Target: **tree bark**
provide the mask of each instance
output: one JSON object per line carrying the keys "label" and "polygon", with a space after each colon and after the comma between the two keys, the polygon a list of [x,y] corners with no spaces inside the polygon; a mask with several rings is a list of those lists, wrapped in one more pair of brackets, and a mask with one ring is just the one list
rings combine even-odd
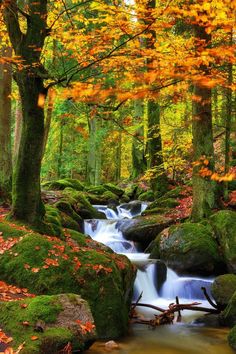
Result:
{"label": "tree bark", "polygon": [[37,2],[33,0],[28,0],[28,13],[23,15],[26,17],[27,27],[24,33],[21,30],[18,16],[20,11],[15,0],[5,1],[3,5],[4,18],[12,45],[15,53],[22,62],[16,67],[15,78],[20,92],[22,111],[22,132],[19,147],[19,151],[13,175],[12,206],[12,217],[24,222],[37,225],[42,221],[45,211],[41,198],[40,185],[40,174],[44,137],[44,102],[47,93],[44,87],[43,82],[47,74],[40,61],[41,53],[47,33],[47,0],[38,0]]}
{"label": "tree bark", "polygon": [[[160,108],[159,104],[156,100],[152,99],[148,99],[147,104],[147,111],[148,131],[147,154],[147,160],[148,168],[150,171],[150,184],[153,191],[160,195],[166,191],[167,185],[167,178],[164,167],[162,149],[162,143],[160,125]],[[147,39],[146,48],[151,49],[155,49],[156,33],[154,30],[149,30],[149,38]],[[147,5],[147,8],[150,12],[150,18],[147,22],[152,19],[152,15],[151,10],[156,8],[156,0],[150,0]],[[152,59],[147,59],[147,71],[153,70],[157,69],[153,65]]]}
{"label": "tree bark", "polygon": [[143,124],[144,114],[144,104],[143,100],[135,100],[134,105],[134,123],[139,125],[138,126],[136,130],[134,138],[133,136],[132,145],[132,166],[133,164],[132,173],[132,178],[134,179],[136,178],[145,172],[147,167],[147,164],[145,156],[144,137],[144,128]]}
{"label": "tree bark", "polygon": [[[198,83],[194,85],[194,92],[193,92],[195,99],[192,104],[193,114],[192,130],[193,136],[193,141],[194,161],[198,163],[202,160],[208,161],[207,165],[202,165],[201,163],[193,168],[193,203],[191,216],[192,220],[196,222],[205,217],[208,217],[212,210],[212,209],[216,207],[218,203],[216,184],[210,178],[210,176],[205,175],[201,175],[200,170],[203,167],[212,172],[214,171],[214,155],[213,138],[212,121],[211,98],[211,90],[203,84]],[[205,46],[209,46],[211,42],[211,36],[205,32],[205,28],[197,25],[195,27],[195,38],[205,42]],[[199,68],[203,79],[206,80],[209,73],[209,67],[202,64]]]}
{"label": "tree bark", "polygon": [[[11,142],[11,96],[10,98],[12,81],[11,64],[5,63],[0,65],[0,200],[5,201],[9,201],[10,197],[12,177],[12,165]],[[10,58],[12,54],[12,51],[10,47],[3,47],[1,50],[1,56]]]}

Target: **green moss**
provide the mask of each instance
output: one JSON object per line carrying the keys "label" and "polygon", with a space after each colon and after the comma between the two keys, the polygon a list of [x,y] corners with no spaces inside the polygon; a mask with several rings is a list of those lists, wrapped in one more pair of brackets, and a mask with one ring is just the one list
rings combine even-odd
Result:
{"label": "green moss", "polygon": [[216,213],[210,217],[210,222],[215,232],[218,241],[221,247],[228,269],[228,271],[232,273],[236,273],[236,212],[227,210],[223,210]]}
{"label": "green moss", "polygon": [[124,190],[121,188],[111,183],[107,183],[102,186],[106,188],[106,189],[119,197],[120,197],[124,194]]}
{"label": "green moss", "polygon": [[23,236],[29,232],[25,229],[22,230],[22,225],[17,223],[14,223],[14,224],[7,221],[1,221],[0,225],[0,229],[1,235],[4,239],[11,238],[17,238]]}
{"label": "green moss", "polygon": [[154,195],[153,191],[148,191],[146,192],[145,192],[139,195],[138,200],[145,201],[153,201],[154,199]]}
{"label": "green moss", "polygon": [[75,211],[72,207],[72,205],[66,199],[62,199],[55,204],[56,208],[65,213],[69,216],[75,221],[78,223],[82,221],[82,219]]}
{"label": "green moss", "polygon": [[236,324],[231,330],[229,333],[228,338],[228,342],[231,347],[235,350],[236,350]]}
{"label": "green moss", "polygon": [[236,275],[232,274],[225,274],[217,277],[214,281],[212,285],[211,290],[212,295],[216,302],[216,303],[222,307],[225,307],[236,290]]}
{"label": "green moss", "polygon": [[91,186],[86,189],[87,192],[93,194],[97,195],[101,195],[105,193],[107,190],[104,186],[100,185],[98,186]]}
{"label": "green moss", "polygon": [[86,239],[87,241],[88,237],[81,233],[77,231],[76,231],[73,229],[68,228],[66,231],[66,233],[70,235],[71,238],[76,241],[79,245],[80,246],[87,246]]}
{"label": "green moss", "polygon": [[50,190],[63,190],[68,187],[80,191],[84,190],[84,185],[79,181],[75,179],[66,178],[64,179],[63,179],[55,181],[51,181],[42,183],[42,187],[47,189]]}
{"label": "green moss", "polygon": [[62,225],[64,228],[68,228],[78,231],[80,231],[80,227],[78,223],[70,217],[70,216],[63,212],[60,213],[61,217],[61,221]]}
{"label": "green moss", "polygon": [[236,325],[236,291],[235,291],[228,304],[224,311],[222,312],[220,316],[221,320],[223,323],[224,324],[231,327],[235,325]]}
{"label": "green moss", "polygon": [[[97,251],[89,247],[89,242],[79,234],[72,231],[68,231],[72,234],[73,239],[78,239],[76,243],[70,242],[69,244],[53,237],[48,237],[36,234],[30,234],[26,236],[9,251],[6,251],[0,258],[0,278],[10,283],[23,287],[27,287],[30,292],[37,294],[49,294],[72,293],[79,294],[90,303],[99,335],[103,337],[116,337],[124,334],[127,328],[128,322],[128,313],[131,300],[134,272],[129,260],[124,257],[103,251],[97,243]],[[57,261],[56,265],[51,264],[48,268],[43,267],[48,264],[48,259]]]}
{"label": "green moss", "polygon": [[171,209],[169,208],[164,208],[166,207],[161,208],[157,207],[158,208],[149,209],[145,209],[147,210],[143,211],[141,215],[144,216],[154,214],[165,214],[171,211]]}
{"label": "green moss", "polygon": [[[0,303],[0,322],[5,331],[13,337],[13,345],[16,349],[20,343],[25,343],[24,347],[21,352],[24,354],[37,354],[42,353],[46,354],[57,353],[65,347],[70,341],[74,349],[78,350],[84,347],[83,341],[79,341],[79,337],[69,329],[61,327],[57,327],[57,323],[56,323],[58,316],[63,310],[63,306],[61,305],[59,296],[53,295],[55,296],[39,296],[34,298],[30,298],[19,301],[7,303]],[[35,326],[37,326],[39,322],[45,327],[43,331],[35,331]],[[37,340],[33,341],[31,340],[31,336],[38,336]],[[23,325],[23,322],[28,322],[28,325]],[[48,326],[53,326],[53,323],[55,327],[48,327]],[[20,306],[24,303],[24,307]],[[73,294],[69,294],[70,295],[72,298]]]}
{"label": "green moss", "polygon": [[192,224],[194,223],[183,223],[185,224],[171,226],[170,228],[165,230],[160,234],[156,238],[150,258],[159,256],[173,268],[180,272],[184,271],[186,272],[209,273],[209,274],[221,267],[221,257],[220,257],[217,244],[213,237],[212,229],[208,226],[201,225],[200,223]]}

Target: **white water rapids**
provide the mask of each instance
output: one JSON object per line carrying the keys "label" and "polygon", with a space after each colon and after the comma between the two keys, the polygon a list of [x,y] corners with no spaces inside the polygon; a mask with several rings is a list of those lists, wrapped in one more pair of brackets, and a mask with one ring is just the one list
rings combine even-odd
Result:
{"label": "white water rapids", "polygon": [[[195,301],[201,302],[203,306],[208,307],[208,302],[204,300],[203,294],[201,287],[205,287],[210,294],[210,286],[213,280],[208,278],[184,277],[180,277],[171,269],[167,269],[167,279],[158,293],[156,285],[157,281],[158,264],[155,264],[155,260],[150,260],[148,254],[138,252],[136,245],[131,241],[126,240],[119,229],[118,224],[119,220],[124,219],[129,219],[138,215],[147,207],[147,204],[139,202],[131,202],[117,207],[115,210],[99,205],[94,206],[97,210],[103,212],[106,216],[108,220],[93,219],[84,221],[84,232],[89,235],[95,240],[105,244],[111,248],[117,253],[124,254],[136,265],[138,269],[134,289],[134,299],[135,301],[142,292],[142,297],[141,302],[144,302],[162,307],[167,308],[170,303],[175,302],[175,297],[178,296],[181,303],[189,303]],[[143,313],[147,314],[151,312],[145,309]]]}

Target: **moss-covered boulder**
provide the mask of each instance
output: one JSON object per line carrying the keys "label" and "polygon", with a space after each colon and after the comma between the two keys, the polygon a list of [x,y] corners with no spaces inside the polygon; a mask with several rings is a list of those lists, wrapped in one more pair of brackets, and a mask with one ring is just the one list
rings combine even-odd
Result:
{"label": "moss-covered boulder", "polygon": [[236,273],[236,212],[227,210],[221,210],[210,217],[210,222],[214,230],[217,237],[218,243],[220,244],[228,269],[228,271],[232,273]]}
{"label": "moss-covered boulder", "polygon": [[156,207],[152,209],[150,209],[148,208],[141,213],[142,216],[145,216],[153,214],[167,214],[171,212],[171,208],[163,207]]}
{"label": "moss-covered boulder", "polygon": [[117,205],[119,204],[119,197],[115,194],[110,191],[106,190],[103,194],[99,195],[88,193],[86,194],[86,198],[88,199],[91,204],[98,205],[106,205],[110,203],[113,203]]}
{"label": "moss-covered boulder", "polygon": [[96,195],[100,195],[104,194],[107,190],[103,185],[100,185],[96,186],[90,186],[86,188],[87,193],[95,194]]}
{"label": "moss-covered boulder", "polygon": [[211,287],[211,292],[214,299],[219,307],[224,308],[225,308],[231,298],[236,290],[236,275],[232,274],[225,274],[217,277],[216,278],[213,283]]}
{"label": "moss-covered boulder", "polygon": [[83,191],[85,187],[84,186],[80,181],[76,179],[66,178],[64,179],[63,179],[55,181],[51,181],[42,183],[42,187],[45,189],[52,190],[63,190],[68,187],[71,188],[72,188],[78,191]]}
{"label": "moss-covered boulder", "polygon": [[[135,272],[133,267],[127,257],[115,254],[111,250],[107,251],[104,246],[74,231],[74,236],[70,238],[70,232],[66,231],[67,240],[63,241],[55,237],[44,236],[30,232],[16,241],[11,243],[4,253],[0,255],[0,279],[7,281],[9,283],[28,288],[31,293],[40,294],[51,294],[72,293],[79,294],[88,301],[92,311],[97,329],[98,335],[105,338],[117,337],[126,333],[128,322],[128,316],[132,295],[132,291]],[[96,244],[96,249],[94,249],[94,244]]]}
{"label": "moss-covered boulder", "polygon": [[119,229],[122,231],[125,238],[132,241],[139,242],[139,243],[144,251],[147,248],[151,241],[155,239],[158,233],[170,225],[173,221],[172,219],[159,215],[153,215],[149,216],[138,217],[134,219],[128,220],[121,220],[118,224]]}
{"label": "moss-covered boulder", "polygon": [[137,195],[136,197],[136,192],[138,188],[138,184],[133,183],[128,185],[127,185],[124,190],[124,195],[125,195],[129,198],[134,200],[135,198],[136,200]]}
{"label": "moss-covered boulder", "polygon": [[224,311],[220,314],[220,319],[222,323],[223,324],[232,327],[235,325],[236,325],[236,291],[235,291],[228,304]]}
{"label": "moss-covered boulder", "polygon": [[154,201],[154,195],[153,191],[148,191],[141,193],[138,198],[138,200],[143,201]]}
{"label": "moss-covered boulder", "polygon": [[119,197],[121,197],[124,193],[124,189],[121,188],[111,183],[107,183],[103,185],[106,189]]}
{"label": "moss-covered boulder", "polygon": [[154,201],[155,202],[150,203],[147,209],[147,210],[157,208],[159,207],[164,208],[174,208],[179,205],[179,203],[176,199],[172,198],[166,198],[165,196],[160,198],[159,198]]}
{"label": "moss-covered boulder", "polygon": [[15,348],[24,343],[21,354],[55,354],[61,351],[70,343],[73,351],[81,351],[88,348],[96,338],[95,327],[93,323],[93,318],[88,303],[78,295],[72,294],[60,294],[62,295],[44,296],[38,296],[34,298],[27,299],[5,303],[0,303],[0,318],[1,328],[13,338],[11,345]]}
{"label": "moss-covered boulder", "polygon": [[231,347],[235,350],[236,350],[236,324],[231,330],[229,333],[228,338],[228,342]]}
{"label": "moss-covered boulder", "polygon": [[209,226],[205,226],[199,223],[194,224],[192,223],[183,223],[185,224],[175,225],[162,231],[155,240],[152,245],[151,258],[159,258],[165,261],[171,268],[180,273],[194,273],[206,275],[207,274],[211,274],[219,269],[221,265],[221,258],[219,255],[217,243],[214,239],[212,230]]}
{"label": "moss-covered boulder", "polygon": [[73,190],[72,188],[66,188],[63,192],[64,201],[66,201],[72,208],[82,219],[105,218],[104,214],[97,211],[92,205],[89,201],[86,196],[86,193]]}

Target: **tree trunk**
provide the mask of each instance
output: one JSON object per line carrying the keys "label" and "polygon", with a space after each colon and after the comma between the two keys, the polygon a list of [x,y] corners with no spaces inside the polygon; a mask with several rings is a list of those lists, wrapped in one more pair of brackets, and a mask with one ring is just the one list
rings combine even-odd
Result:
{"label": "tree trunk", "polygon": [[90,184],[94,185],[98,185],[100,184],[101,174],[101,142],[99,138],[97,133],[98,133],[99,122],[97,118],[95,117],[91,117],[93,118],[88,118],[89,132],[89,139],[87,167],[87,179]]}
{"label": "tree trunk", "polygon": [[160,108],[159,103],[151,99],[149,99],[147,103],[148,127],[148,141],[147,145],[148,161],[148,168],[150,171],[150,181],[151,187],[153,191],[160,195],[166,191],[167,185],[167,177],[165,173],[164,166],[162,151],[162,142],[160,128]]}
{"label": "tree trunk", "polygon": [[[199,83],[194,85],[194,90],[193,94],[197,99],[193,101],[192,107],[193,109],[193,122],[192,124],[193,140],[194,162],[201,163],[193,168],[193,204],[191,217],[193,221],[197,222],[203,218],[208,217],[211,212],[217,205],[217,194],[216,185],[207,174],[200,174],[201,167],[212,172],[214,171],[214,154],[213,139],[212,122],[211,99],[211,89]],[[210,46],[211,36],[206,33],[204,27],[195,25],[195,38],[199,40],[204,41],[206,46]],[[209,67],[205,65],[201,65],[199,69],[206,80],[209,72]]]}
{"label": "tree trunk", "polygon": [[22,108],[22,130],[18,156],[13,177],[13,197],[12,214],[14,218],[34,224],[37,224],[44,215],[44,208],[41,200],[40,183],[40,174],[44,137],[44,108],[38,105],[39,99],[41,97],[45,97],[45,92],[42,79],[38,77],[31,77],[26,73],[17,73],[16,78],[20,93]]}
{"label": "tree trunk", "polygon": [[135,100],[134,105],[134,123],[139,125],[137,129],[136,130],[134,138],[133,136],[132,145],[132,178],[134,179],[136,178],[145,172],[147,167],[147,164],[145,156],[144,139],[144,129],[143,125],[144,113],[144,104],[143,100]]}
{"label": "tree trunk", "polygon": [[28,2],[26,18],[26,26],[23,33],[20,24],[19,16],[20,10],[16,0],[5,1],[3,11],[4,19],[11,42],[16,56],[22,61],[22,65],[16,66],[15,78],[20,92],[22,111],[22,130],[17,161],[15,166],[13,175],[12,212],[13,217],[24,222],[37,225],[43,218],[45,211],[41,198],[40,185],[40,176],[41,162],[43,150],[44,132],[44,102],[46,95],[46,90],[43,84],[43,80],[48,77],[47,73],[40,60],[41,54],[45,39],[48,34],[47,25],[47,0],[30,1]]}
{"label": "tree trunk", "polygon": [[115,181],[118,182],[120,181],[121,175],[121,166],[122,148],[122,135],[121,131],[119,131],[118,136],[116,149],[115,154],[116,167],[115,172]]}
{"label": "tree trunk", "polygon": [[[163,160],[162,149],[162,143],[160,127],[160,108],[159,104],[156,100],[152,99],[148,99],[147,104],[147,110],[148,132],[147,153],[148,157],[147,160],[148,168],[150,172],[150,184],[153,191],[158,195],[162,195],[166,191],[167,185],[167,177],[165,173]],[[155,49],[156,34],[155,30],[149,30],[149,36],[146,44],[146,48],[151,49]],[[152,14],[151,10],[156,8],[156,0],[149,0],[147,6],[147,10],[150,11],[150,15],[147,24],[149,24],[149,22],[152,18]],[[157,70],[154,63],[153,63],[152,59],[147,59],[147,71]]]}
{"label": "tree trunk", "polygon": [[[227,87],[226,92],[226,104],[225,127],[225,165],[224,172],[226,175],[229,171],[230,165],[230,137],[231,133],[232,111],[232,90],[230,86],[232,85],[233,79],[233,68],[232,63],[227,64],[228,83],[229,87]],[[224,198],[227,202],[229,196],[228,187],[228,182],[224,182]],[[230,43],[228,44],[232,45],[233,37],[232,33],[231,31],[230,38]]]}
{"label": "tree trunk", "polygon": [[13,156],[13,164],[14,166],[17,160],[19,150],[20,140],[22,128],[22,111],[21,104],[19,101],[16,103],[15,112],[15,122],[14,137]]}
{"label": "tree trunk", "polygon": [[[11,85],[12,81],[11,66],[10,64],[5,63],[0,65],[0,200],[9,201],[10,197],[12,177],[12,165],[11,142],[11,100],[10,96],[11,92]],[[2,48],[0,53],[2,57],[11,57],[12,51],[10,47]]]}

